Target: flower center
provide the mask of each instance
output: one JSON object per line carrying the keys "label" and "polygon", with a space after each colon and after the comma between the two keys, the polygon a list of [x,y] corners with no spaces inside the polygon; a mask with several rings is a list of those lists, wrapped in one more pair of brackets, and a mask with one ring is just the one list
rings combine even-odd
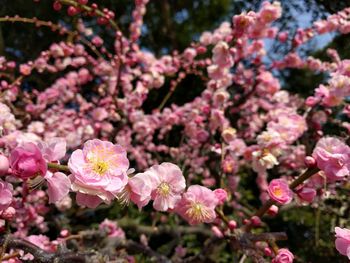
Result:
{"label": "flower center", "polygon": [[186,212],[187,215],[191,218],[197,221],[203,221],[207,218],[211,216],[210,215],[206,208],[200,203],[196,202],[194,202]]}
{"label": "flower center", "polygon": [[276,197],[279,197],[283,195],[283,192],[281,188],[279,187],[277,187],[273,189],[273,192]]}
{"label": "flower center", "polygon": [[163,182],[158,186],[157,190],[160,195],[165,196],[169,195],[171,189],[168,183]]}
{"label": "flower center", "polygon": [[108,170],[109,166],[107,162],[103,161],[97,161],[93,163],[93,165],[92,170],[96,173],[100,175],[102,175]]}

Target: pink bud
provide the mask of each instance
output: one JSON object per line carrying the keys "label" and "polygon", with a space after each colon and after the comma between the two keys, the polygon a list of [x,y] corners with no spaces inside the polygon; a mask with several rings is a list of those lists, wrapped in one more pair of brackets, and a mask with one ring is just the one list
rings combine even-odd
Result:
{"label": "pink bud", "polygon": [[0,155],[0,176],[4,175],[8,172],[9,168],[9,162],[8,158],[3,155]]}
{"label": "pink bud", "polygon": [[276,205],[272,205],[268,210],[267,212],[270,216],[274,216],[277,215],[279,209]]}
{"label": "pink bud", "polygon": [[62,6],[62,5],[59,1],[55,1],[53,4],[53,8],[56,12],[57,11],[61,10]]}
{"label": "pink bud", "polygon": [[264,253],[265,255],[270,257],[271,255],[272,257],[272,251],[269,247],[265,247],[267,248],[264,248]]}
{"label": "pink bud", "polygon": [[69,236],[69,231],[67,229],[63,229],[62,231],[61,229],[60,236],[64,238],[68,236]]}
{"label": "pink bud", "polygon": [[306,105],[310,107],[312,107],[316,105],[318,101],[318,99],[312,96],[311,96],[307,98],[305,102]]}
{"label": "pink bud", "polygon": [[73,6],[69,6],[67,10],[67,14],[70,16],[74,16],[74,15],[78,14],[78,9],[77,8]]}
{"label": "pink bud", "polygon": [[88,0],[78,0],[78,3],[84,5],[86,5],[88,2]]}
{"label": "pink bud", "polygon": [[207,48],[206,50],[206,47],[203,46],[199,46],[199,48],[198,46],[196,50],[198,54],[202,54],[206,52]]}
{"label": "pink bud", "polygon": [[260,226],[261,224],[261,219],[257,216],[253,216],[252,218],[251,216],[251,221],[253,226]]}
{"label": "pink bud", "polygon": [[1,216],[3,219],[11,221],[15,216],[16,215],[16,211],[13,207],[9,207],[3,211],[1,215]]}
{"label": "pink bud", "polygon": [[244,225],[247,225],[251,223],[251,220],[247,219],[244,219],[243,222]]}
{"label": "pink bud", "polygon": [[221,230],[216,226],[212,226],[212,227],[211,229],[215,236],[217,236],[219,238],[223,238],[224,236]]}
{"label": "pink bud", "polygon": [[316,160],[311,156],[306,156],[304,160],[305,164],[308,168],[311,168],[316,166]]}
{"label": "pink bud", "polygon": [[237,222],[234,220],[230,220],[228,224],[228,226],[230,230],[234,230],[237,226]]}

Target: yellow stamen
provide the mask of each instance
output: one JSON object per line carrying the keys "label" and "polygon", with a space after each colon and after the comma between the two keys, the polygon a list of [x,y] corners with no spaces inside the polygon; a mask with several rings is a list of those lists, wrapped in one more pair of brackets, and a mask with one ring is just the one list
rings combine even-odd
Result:
{"label": "yellow stamen", "polygon": [[157,190],[160,195],[165,196],[169,195],[171,189],[168,183],[163,182],[158,186]]}
{"label": "yellow stamen", "polygon": [[201,222],[203,221],[210,216],[210,215],[206,208],[200,203],[193,203],[190,208],[186,211],[186,213],[189,217],[195,219],[193,220]]}
{"label": "yellow stamen", "polygon": [[100,175],[103,175],[109,168],[109,166],[107,162],[98,160],[93,163],[93,167],[92,170],[96,173]]}

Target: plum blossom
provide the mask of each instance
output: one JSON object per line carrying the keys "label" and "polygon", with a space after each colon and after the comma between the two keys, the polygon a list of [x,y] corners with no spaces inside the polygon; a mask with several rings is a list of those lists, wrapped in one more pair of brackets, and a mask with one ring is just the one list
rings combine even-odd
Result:
{"label": "plum blossom", "polygon": [[8,208],[12,201],[13,193],[12,195],[13,188],[11,184],[0,180],[0,212]]}
{"label": "plum blossom", "polygon": [[119,145],[115,145],[110,142],[109,142],[96,139],[85,142],[83,149],[79,149],[73,152],[68,162],[68,166],[72,174],[70,177],[72,184],[72,190],[77,192],[77,200],[78,204],[90,207],[95,207],[103,201],[108,204],[113,199],[123,190],[127,183],[127,171],[129,166],[129,162],[127,158],[125,149]]}
{"label": "plum blossom", "polygon": [[181,199],[181,195],[184,191],[186,186],[186,182],[184,177],[180,169],[177,165],[171,163],[165,162],[158,165],[153,166],[148,170],[155,176],[152,176],[153,184],[155,187],[152,192],[151,195],[152,200],[154,200],[153,205],[154,208],[159,211],[166,211],[169,209],[174,209],[177,202]]}
{"label": "plum blossom", "polygon": [[335,234],[336,232],[335,238],[336,236],[335,244],[337,251],[342,255],[344,255],[348,257],[349,260],[350,258],[350,230],[346,228],[335,227]]}
{"label": "plum blossom", "polygon": [[203,223],[209,223],[213,222],[216,217],[215,209],[219,202],[214,192],[208,188],[198,185],[191,185],[188,189],[183,195],[181,200],[177,204],[174,210],[190,224],[193,225]]}
{"label": "plum blossom", "polygon": [[267,169],[270,169],[274,167],[274,166],[278,164],[278,161],[276,157],[267,149],[263,149],[263,150],[254,151],[252,154],[253,161],[252,166],[255,171],[261,173],[259,172],[263,172]]}
{"label": "plum blossom", "polygon": [[287,182],[285,180],[281,179],[273,179],[269,184],[268,189],[268,193],[271,199],[279,203],[280,204],[287,204],[291,201],[293,197],[293,193],[289,187]]}
{"label": "plum blossom", "polygon": [[317,167],[323,171],[327,177],[328,180],[333,181],[341,180],[350,173],[350,147],[340,140],[334,137],[325,137],[320,139],[316,145],[312,154],[312,156],[316,161]]}
{"label": "plum blossom", "polygon": [[272,263],[292,263],[294,260],[294,255],[287,249],[283,248],[278,250],[278,253],[272,261]]}

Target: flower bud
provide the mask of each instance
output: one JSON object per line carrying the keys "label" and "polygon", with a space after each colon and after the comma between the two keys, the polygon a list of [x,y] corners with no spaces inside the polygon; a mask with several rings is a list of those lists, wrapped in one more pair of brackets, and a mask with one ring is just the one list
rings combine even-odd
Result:
{"label": "flower bud", "polygon": [[304,161],[306,166],[309,168],[315,167],[316,165],[316,160],[311,156],[306,156]]}
{"label": "flower bud", "polygon": [[12,207],[11,206],[9,207],[2,212],[1,216],[3,219],[11,221],[15,217],[16,213],[16,210]]}
{"label": "flower bud", "polygon": [[268,215],[273,216],[277,215],[278,213],[279,208],[275,205],[273,205],[268,209],[267,213]]}
{"label": "flower bud", "polygon": [[228,224],[228,226],[230,230],[235,230],[233,229],[237,228],[237,222],[234,220],[230,220]]}
{"label": "flower bud", "polygon": [[224,236],[221,230],[216,226],[212,226],[212,227],[211,229],[215,236],[219,238],[223,238]]}

